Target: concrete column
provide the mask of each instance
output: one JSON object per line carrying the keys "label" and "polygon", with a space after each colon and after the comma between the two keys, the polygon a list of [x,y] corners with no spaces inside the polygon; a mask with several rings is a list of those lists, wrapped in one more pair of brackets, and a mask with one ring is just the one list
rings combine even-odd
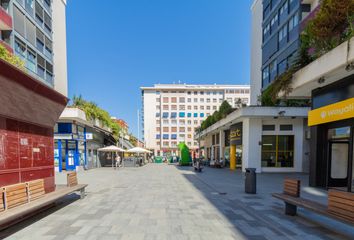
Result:
{"label": "concrete column", "polygon": [[235,170],[236,168],[236,145],[231,145],[230,148],[230,170]]}
{"label": "concrete column", "polygon": [[225,161],[224,156],[224,148],[225,146],[224,137],[225,139],[224,135],[224,131],[222,130],[220,130],[219,137],[219,146],[220,160],[222,157],[223,161]]}
{"label": "concrete column", "polygon": [[245,119],[243,122],[243,153],[242,166],[242,170],[245,171],[245,168],[257,168],[256,172],[261,172],[261,147],[259,144],[262,138],[262,119]]}

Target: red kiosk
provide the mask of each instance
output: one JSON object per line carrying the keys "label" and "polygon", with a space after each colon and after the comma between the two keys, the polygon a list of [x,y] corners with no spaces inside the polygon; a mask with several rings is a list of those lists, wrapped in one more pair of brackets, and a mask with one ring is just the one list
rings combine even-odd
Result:
{"label": "red kiosk", "polygon": [[55,124],[67,103],[68,99],[50,87],[12,65],[0,59],[0,162],[0,187],[7,185],[39,179],[44,179],[46,193],[51,192],[55,190],[54,166],[54,150],[53,129]]}

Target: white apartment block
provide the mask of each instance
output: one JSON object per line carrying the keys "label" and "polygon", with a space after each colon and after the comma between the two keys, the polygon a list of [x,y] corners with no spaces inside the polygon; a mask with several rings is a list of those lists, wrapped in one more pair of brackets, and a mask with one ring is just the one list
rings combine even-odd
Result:
{"label": "white apartment block", "polygon": [[199,85],[177,84],[157,84],[152,87],[141,87],[142,93],[143,108],[142,119],[144,140],[146,148],[153,150],[156,155],[178,155],[178,143],[185,142],[191,150],[195,151],[199,147],[198,142],[194,138],[195,131],[208,116],[213,114],[225,100],[229,102],[232,107],[237,107],[241,104],[249,105],[250,101],[250,86],[246,85]]}

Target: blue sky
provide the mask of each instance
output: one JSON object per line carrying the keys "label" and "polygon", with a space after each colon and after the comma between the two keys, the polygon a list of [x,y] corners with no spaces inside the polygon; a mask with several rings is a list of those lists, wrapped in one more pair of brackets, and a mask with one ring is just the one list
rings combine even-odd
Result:
{"label": "blue sky", "polygon": [[91,0],[84,1],[68,1],[67,12],[68,75],[69,79],[69,97],[81,94],[85,99],[94,101],[113,116],[125,119],[128,123],[132,132],[137,136],[137,109],[141,109],[141,97],[140,86],[151,86],[156,83],[171,83],[179,81],[190,84],[249,84],[250,54],[250,10],[251,0],[107,0],[103,1]]}

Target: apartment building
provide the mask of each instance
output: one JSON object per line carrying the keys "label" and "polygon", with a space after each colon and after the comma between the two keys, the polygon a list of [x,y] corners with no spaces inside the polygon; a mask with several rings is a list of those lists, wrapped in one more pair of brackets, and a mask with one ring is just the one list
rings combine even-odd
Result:
{"label": "apartment building", "polygon": [[65,18],[66,0],[0,0],[0,44],[4,45],[9,51],[15,54],[23,60],[28,73],[42,82],[64,95],[67,95],[67,72],[66,49],[66,23]]}
{"label": "apartment building", "polygon": [[284,72],[295,60],[300,43],[300,34],[308,16],[318,5],[318,0],[264,0],[263,2],[259,1],[255,1],[254,5],[262,5],[262,15],[257,14],[262,17],[262,85],[262,89],[264,89],[272,83],[276,77]]}
{"label": "apartment building", "polygon": [[194,138],[195,131],[207,117],[217,110],[224,100],[228,101],[232,107],[237,107],[243,104],[247,106],[250,102],[250,87],[245,85],[199,85],[177,84],[157,84],[152,87],[141,87],[142,92],[143,110],[142,118],[144,142],[147,148],[153,150],[156,155],[178,155],[178,143],[185,142],[190,149],[194,151],[199,148],[199,143]]}
{"label": "apartment building", "polygon": [[55,190],[54,157],[54,145],[53,132],[55,124],[68,102],[67,95],[66,31],[65,17],[66,0],[0,0],[0,43],[10,52],[21,58],[25,62],[26,71],[21,70],[0,58],[0,84],[1,88],[0,109],[0,187],[7,185],[39,179],[44,179],[45,191],[50,192]]}

